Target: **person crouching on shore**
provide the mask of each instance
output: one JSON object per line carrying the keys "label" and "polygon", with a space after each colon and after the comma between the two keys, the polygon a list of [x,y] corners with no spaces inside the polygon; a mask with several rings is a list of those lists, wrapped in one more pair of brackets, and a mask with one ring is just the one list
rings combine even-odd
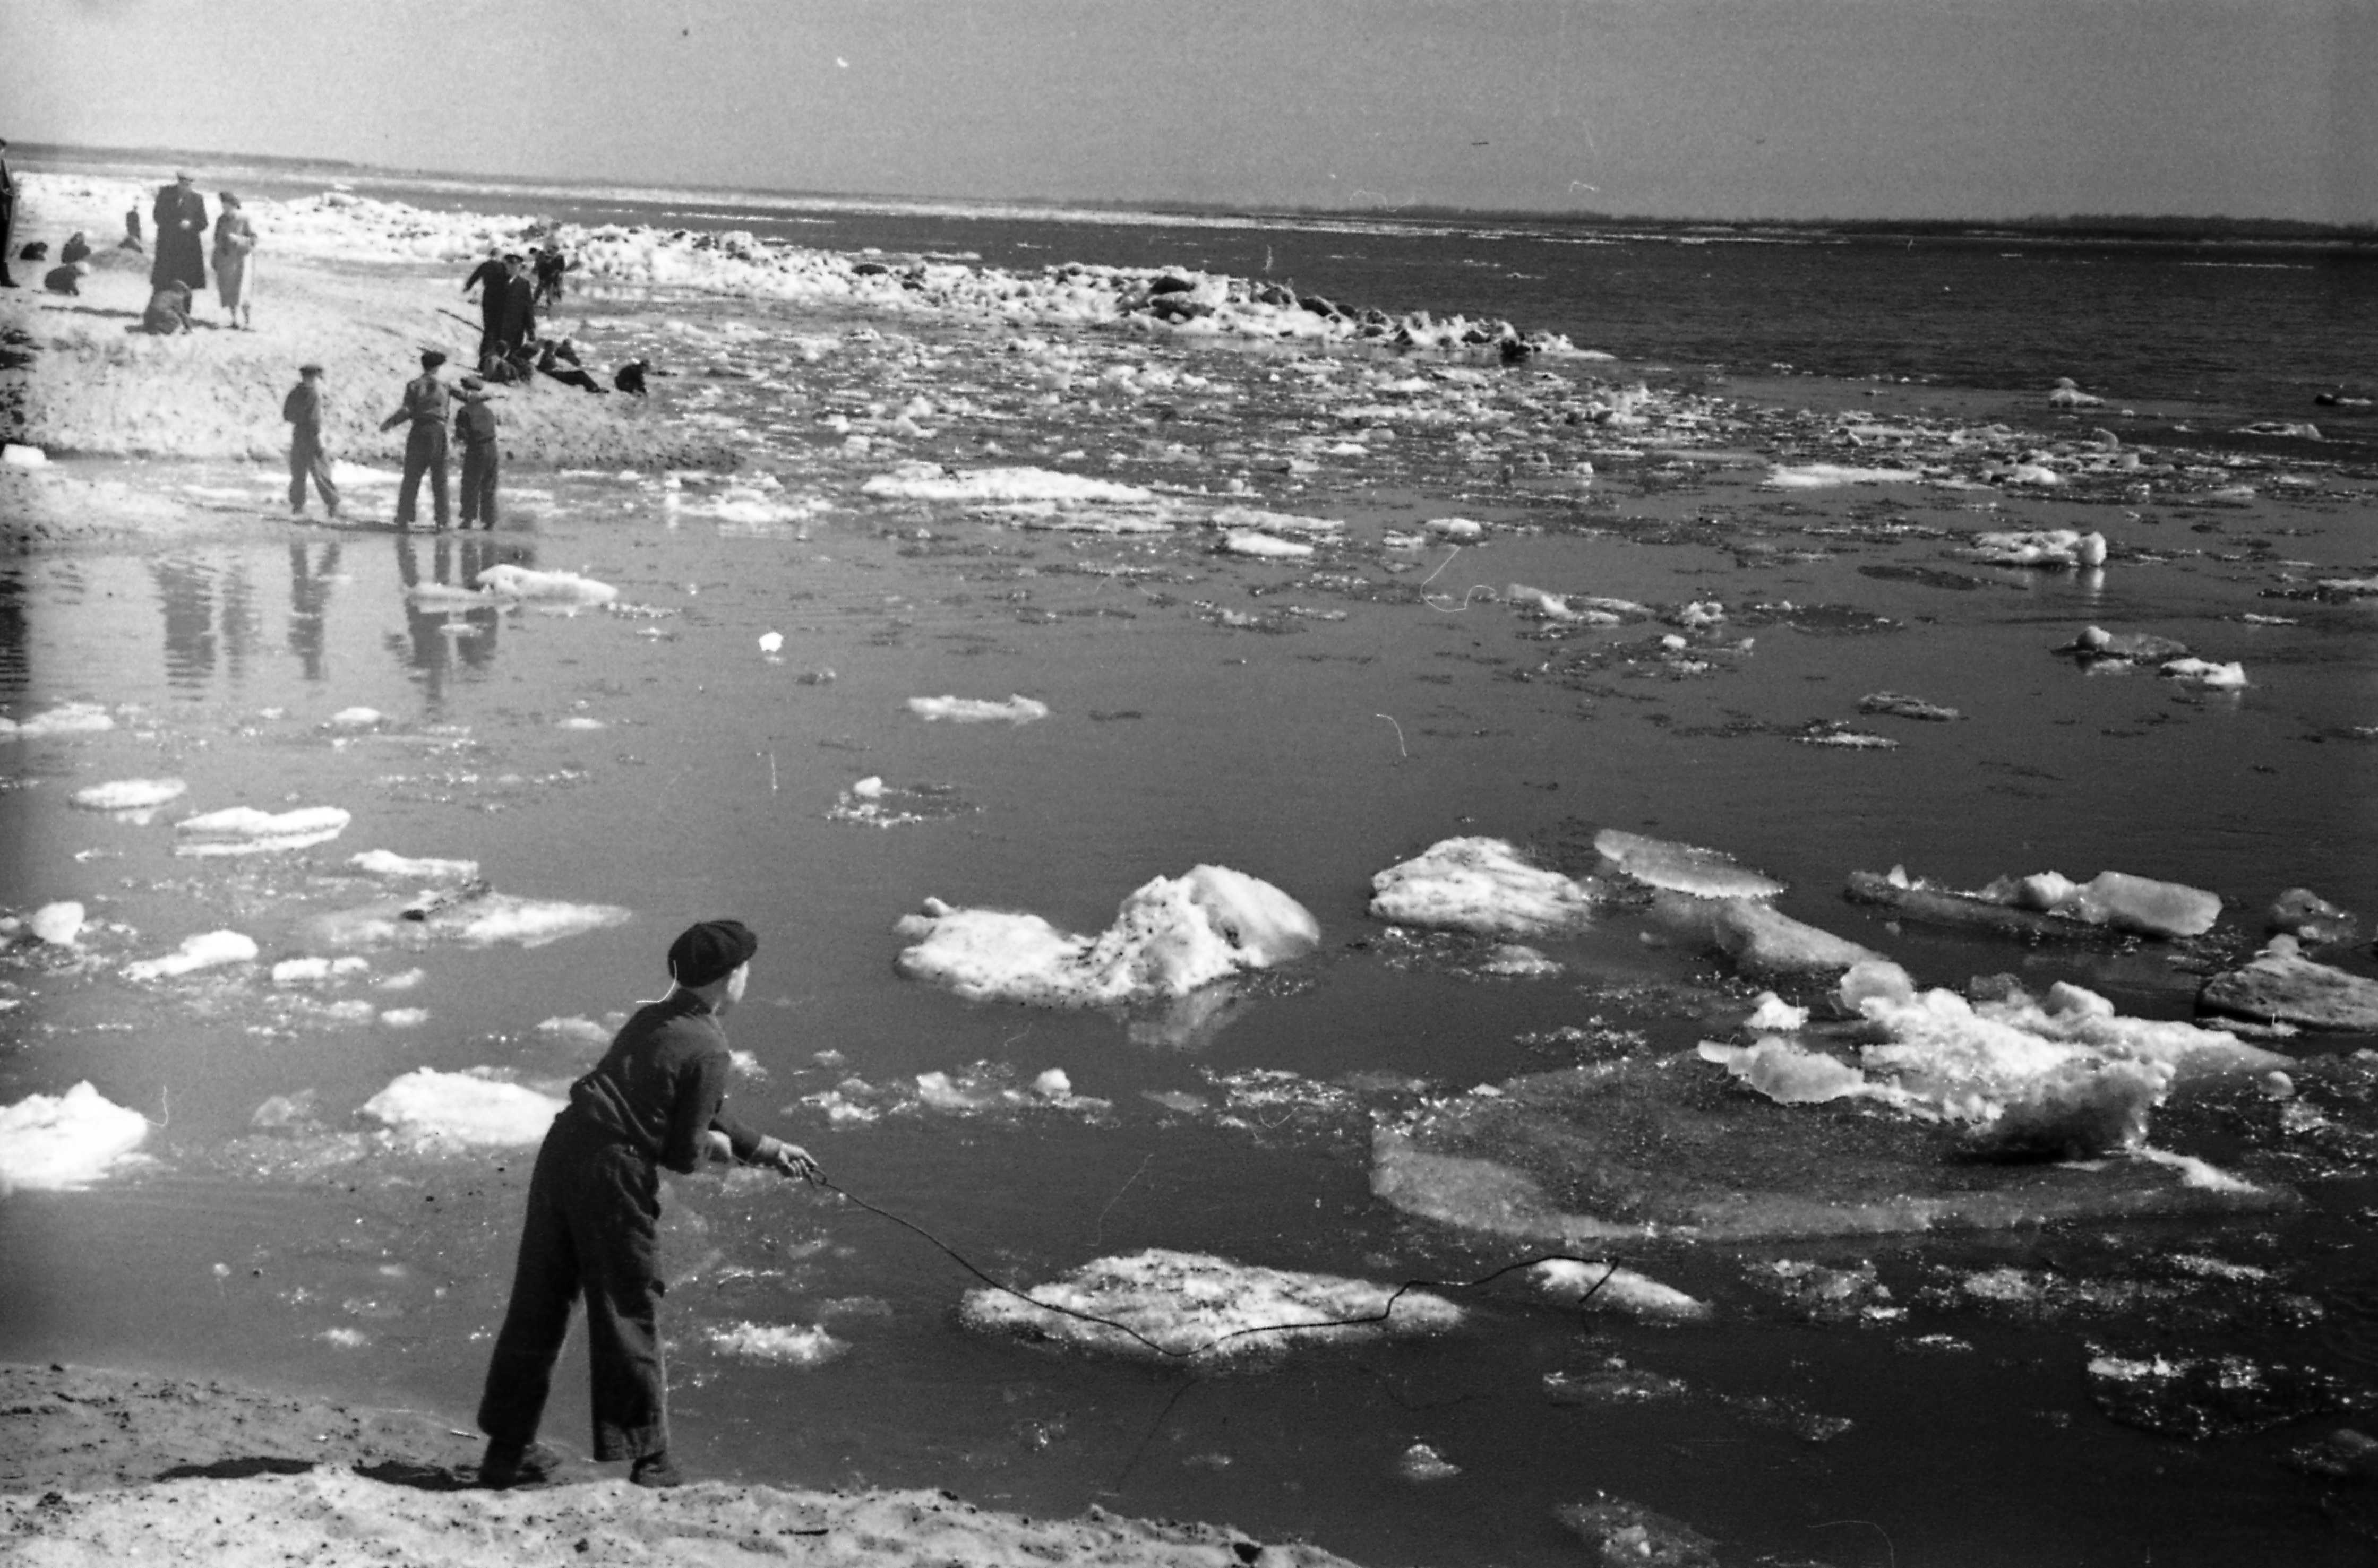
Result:
{"label": "person crouching on shore", "polygon": [[419,489],[425,474],[430,479],[435,527],[441,532],[450,526],[450,498],[447,427],[451,391],[437,374],[448,357],[440,351],[433,349],[421,352],[422,375],[406,384],[400,408],[380,425],[382,432],[409,424],[403,468],[398,496],[395,521],[399,528],[409,528],[415,519]]}
{"label": "person crouching on shore", "polygon": [[669,1454],[664,1356],[657,1314],[664,1287],[658,1258],[661,1168],[691,1175],[709,1158],[767,1166],[791,1177],[815,1177],[818,1167],[805,1150],[748,1128],[724,1108],[732,1065],[721,1018],[743,997],[758,940],[743,923],[724,919],[700,922],[680,934],[668,950],[669,992],[631,1016],[595,1068],[575,1082],[535,1156],[510,1304],[493,1349],[477,1419],[489,1441],[478,1473],[482,1486],[500,1488],[551,1479],[561,1457],[534,1440],[575,1301],[586,1300],[592,1376],[594,1459],[632,1461],[630,1481],[649,1488],[675,1487],[684,1479]]}
{"label": "person crouching on shore", "polygon": [[292,426],[289,498],[293,516],[304,515],[308,479],[319,492],[328,517],[338,518],[340,497],[330,476],[329,459],[321,432],[326,408],[322,381],[323,368],[319,364],[308,363],[300,366],[301,381],[284,399],[283,417]]}
{"label": "person crouching on shore", "polygon": [[143,315],[142,330],[154,335],[169,335],[190,332],[191,328],[189,314],[192,295],[190,286],[169,279],[156,285]]}

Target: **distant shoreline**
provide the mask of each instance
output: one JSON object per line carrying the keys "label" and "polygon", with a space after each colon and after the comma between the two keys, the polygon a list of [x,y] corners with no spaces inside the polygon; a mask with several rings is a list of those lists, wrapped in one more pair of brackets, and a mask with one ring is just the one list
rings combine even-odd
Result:
{"label": "distant shoreline", "polygon": [[756,216],[790,210],[870,209],[1026,217],[1045,221],[1114,221],[1132,218],[1226,224],[1287,221],[1362,224],[1387,221],[1452,228],[1518,223],[1675,243],[1700,240],[1978,245],[2015,242],[2064,247],[2181,248],[2231,247],[2378,259],[2378,223],[2339,224],[2300,220],[2158,214],[2030,215],[2019,218],[1816,218],[1669,216],[1421,204],[1327,206],[1267,205],[1029,195],[989,197],[909,193],[799,191],[697,183],[668,183],[389,167],[336,160],[182,149],[90,147],[18,140],[11,146],[20,165],[130,166],[169,173],[168,165],[183,162],[301,180],[311,178],[399,188],[444,187],[589,199],[610,194],[643,200],[680,197],[746,207]]}

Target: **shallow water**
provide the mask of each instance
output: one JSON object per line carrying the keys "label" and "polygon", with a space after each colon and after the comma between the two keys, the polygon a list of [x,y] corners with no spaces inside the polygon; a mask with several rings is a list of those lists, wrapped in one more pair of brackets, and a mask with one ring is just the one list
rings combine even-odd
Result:
{"label": "shallow water", "polygon": [[[675,409],[739,431],[782,489],[734,491],[703,476],[526,474],[492,539],[335,532],[265,521],[281,482],[258,469],[149,466],[123,472],[223,509],[220,543],[19,560],[0,576],[0,678],[16,718],[78,698],[115,710],[110,733],[0,744],[13,906],[79,897],[101,924],[80,972],[18,956],[0,1028],[0,1104],[83,1080],[159,1120],[150,1171],[0,1202],[0,1356],[192,1366],[467,1416],[503,1291],[526,1157],[399,1153],[361,1138],[352,1112],[400,1071],[485,1066],[552,1085],[594,1054],[538,1023],[619,1011],[661,988],[658,952],[685,920],[731,911],[763,933],[752,992],[728,1026],[763,1071],[738,1107],[808,1144],[848,1191],[919,1223],[997,1277],[1029,1283],[1150,1245],[1379,1279],[1472,1277],[1531,1251],[1408,1219],[1370,1196],[1371,1123],[1429,1095],[1611,1055],[1666,1057],[1733,1029],[1758,987],[1624,912],[1543,946],[1559,977],[1482,978],[1474,943],[1395,941],[1363,912],[1373,874],[1447,835],[1506,836],[1579,871],[1603,825],[1718,847],[1792,885],[1781,906],[1952,987],[1997,970],[2093,985],[2130,1013],[2185,1017],[2196,981],[2153,949],[2056,951],[1904,928],[1839,899],[1845,872],[1893,865],[1966,887],[2005,871],[2121,869],[2218,890],[2244,931],[2282,887],[2372,903],[2371,605],[2264,596],[2370,568],[2368,481],[2329,472],[2300,499],[2132,504],[1905,487],[1810,497],[1754,489],[1760,470],[1612,469],[1588,487],[1503,480],[1424,427],[1290,478],[1273,457],[1337,426],[1273,357],[1092,340],[1089,365],[1180,365],[1206,385],[1050,402],[1000,333],[849,334],[850,323],[621,297],[583,328],[607,358],[665,344]],[[2351,1562],[2367,1549],[2276,1456],[2329,1426],[2314,1417],[2191,1444],[2112,1422],[2091,1402],[2088,1346],[2305,1359],[2367,1394],[2365,1071],[2342,1067],[2320,1103],[2344,1131],[2289,1141],[2228,1101],[2171,1119],[2202,1147],[2286,1164],[2313,1202],[2302,1214],[1978,1237],[1630,1248],[1634,1266],[1719,1306],[1713,1326],[1656,1327],[1558,1311],[1509,1280],[1469,1297],[1472,1323],[1439,1340],[1316,1350],[1198,1379],[968,1334],[955,1318],[971,1276],[917,1236],[830,1197],[751,1176],[673,1182],[671,1323],[679,1436],[698,1473],[815,1483],[933,1484],[1029,1514],[1106,1506],[1304,1536],[1367,1562],[1576,1561],[1551,1508],[1608,1492],[1687,1521],[1740,1562]],[[1205,1020],[968,1005],[894,975],[894,922],[931,895],[1097,930],[1133,887],[1207,861],[1265,878],[1319,916],[1324,947]],[[326,994],[427,1011],[418,1025],[335,1022],[246,969],[135,987],[119,968],[221,926],[294,957],[304,920],[377,894],[344,861],[369,848],[474,860],[500,892],[627,906],[632,921],[539,947],[375,952],[374,977],[424,972],[413,989]],[[1017,461],[1187,489],[1243,474],[1255,504],[1344,520],[1348,539],[1308,565],[1220,557],[1201,530],[1147,541],[1019,532],[942,505],[864,498],[890,448],[960,466]],[[173,817],[237,804],[353,811],[335,844],[227,862],[174,856]],[[2172,635],[2251,674],[2242,694],[2081,668],[2049,652],[2089,624]],[[1495,595],[1512,583],[1677,605],[1718,598],[1730,622],[1672,657],[1662,621],[1549,633]],[[620,610],[437,609],[406,595],[500,562],[584,573],[620,589]],[[2119,548],[2102,574],[1992,569],[1957,554],[1979,528],[2102,527]],[[1875,1261],[1899,1316],[1814,1313],[1771,1287],[1774,1260]],[[2085,1309],[1989,1310],[1956,1282],[2000,1264],[2161,1290]],[[899,1088],[930,1072],[1024,1084],[1052,1066],[1107,1106],[938,1110]],[[847,1349],[818,1367],[748,1365],[713,1349],[706,1333],[738,1323],[822,1324]],[[146,826],[70,808],[82,784],[175,775],[190,792]],[[840,792],[875,774],[950,813],[887,830],[834,819]],[[1051,710],[1026,725],[925,724],[907,698],[1021,693]],[[1452,513],[1495,524],[1480,545],[1396,548],[1386,535]],[[1962,709],[1954,724],[1861,717],[1858,698],[1885,688]],[[2252,1288],[2171,1283],[2179,1251],[2268,1270]],[[1684,1386],[1566,1396],[1615,1359]],[[883,1115],[836,1124],[811,1099],[859,1077]],[[1824,720],[1892,736],[1887,752],[1795,744]],[[585,1419],[573,1351],[549,1429],[574,1443]],[[1433,1483],[1396,1473],[1414,1442],[1460,1467]],[[254,1131],[260,1104],[309,1090],[311,1116]],[[916,392],[940,404],[914,435],[886,425]]]}

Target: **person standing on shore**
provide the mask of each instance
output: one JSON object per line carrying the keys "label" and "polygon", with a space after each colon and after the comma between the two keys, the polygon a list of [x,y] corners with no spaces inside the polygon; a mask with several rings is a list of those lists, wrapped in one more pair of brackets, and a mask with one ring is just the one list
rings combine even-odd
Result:
{"label": "person standing on shore", "polygon": [[503,288],[503,300],[498,329],[498,349],[508,358],[535,334],[534,288],[529,277],[525,258],[515,254],[505,257],[507,274]]}
{"label": "person standing on shore", "polygon": [[509,258],[491,252],[473,271],[465,281],[462,292],[467,298],[474,287],[480,289],[482,329],[474,358],[484,375],[489,355],[497,350],[503,317],[505,286],[510,276],[507,263]]}
{"label": "person standing on shore", "polygon": [[493,531],[497,521],[497,496],[500,461],[497,419],[492,404],[493,397],[479,376],[464,375],[461,379],[453,432],[462,444],[460,528],[467,531],[476,521],[484,530]]}
{"label": "person standing on shore", "polygon": [[420,485],[425,474],[431,478],[434,526],[443,532],[450,523],[447,425],[451,391],[437,374],[448,356],[434,348],[421,352],[422,375],[406,385],[400,408],[381,424],[381,431],[410,424],[396,511],[396,526],[408,529],[414,520]]}
{"label": "person standing on shore", "polygon": [[193,295],[206,287],[205,263],[201,239],[210,222],[203,198],[196,191],[191,174],[180,171],[174,184],[160,188],[152,212],[157,231],[156,249],[151,269],[152,289],[173,281],[185,284]]}
{"label": "person standing on shore", "polygon": [[216,273],[219,297],[234,329],[252,328],[252,314],[249,305],[248,259],[257,241],[257,234],[237,197],[227,191],[221,194],[222,211],[214,226],[212,259]]}
{"label": "person standing on shore", "polygon": [[289,499],[293,516],[304,515],[308,478],[318,491],[328,517],[335,520],[339,514],[340,497],[330,475],[329,459],[321,433],[326,409],[322,382],[323,367],[316,362],[300,365],[301,381],[284,398],[283,417],[292,426]]}
{"label": "person standing on shore", "polygon": [[482,1485],[498,1488],[551,1478],[560,1456],[534,1440],[575,1300],[586,1299],[592,1371],[594,1450],[597,1462],[631,1460],[631,1482],[654,1489],[678,1486],[684,1478],[669,1455],[664,1358],[656,1314],[663,1290],[658,1263],[659,1168],[691,1175],[707,1159],[732,1159],[810,1179],[818,1167],[805,1149],[751,1131],[724,1109],[732,1062],[720,1020],[743,996],[758,939],[739,921],[721,919],[698,922],[676,938],[667,956],[673,985],[665,999],[643,1006],[619,1032],[600,1063],[571,1085],[567,1107],[552,1122],[535,1160],[509,1308],[491,1356],[477,1422],[489,1440],[478,1475]]}
{"label": "person standing on shore", "polygon": [[8,260],[13,252],[14,221],[17,201],[17,188],[15,178],[6,160],[7,140],[0,138],[0,287],[14,288],[18,286],[8,268]]}

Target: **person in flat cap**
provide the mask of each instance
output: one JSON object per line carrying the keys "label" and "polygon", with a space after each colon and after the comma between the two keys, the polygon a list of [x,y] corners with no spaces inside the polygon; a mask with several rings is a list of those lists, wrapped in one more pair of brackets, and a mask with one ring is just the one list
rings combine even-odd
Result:
{"label": "person in flat cap", "polygon": [[443,532],[450,522],[450,491],[447,428],[451,392],[437,374],[448,358],[442,351],[428,348],[420,353],[421,375],[406,384],[399,409],[381,423],[383,432],[406,424],[408,434],[396,506],[396,526],[409,530],[415,518],[419,489],[426,475],[430,481],[435,529]]}
{"label": "person in flat cap", "polygon": [[284,398],[283,418],[292,427],[292,443],[289,454],[289,501],[293,516],[304,515],[308,480],[318,491],[327,514],[334,520],[339,516],[340,496],[332,478],[323,428],[327,412],[321,364],[309,362],[299,366],[300,381]]}
{"label": "person in flat cap", "polygon": [[498,420],[492,405],[494,397],[480,376],[463,375],[459,383],[453,436],[462,445],[460,527],[467,532],[476,521],[485,531],[494,530],[497,521],[500,457]]}
{"label": "person in flat cap", "polygon": [[715,918],[689,927],[667,950],[670,991],[633,1013],[594,1068],[577,1081],[543,1142],[534,1168],[509,1308],[493,1349],[477,1418],[489,1442],[478,1473],[482,1486],[499,1488],[550,1479],[561,1458],[534,1439],[576,1298],[586,1301],[592,1372],[594,1459],[631,1461],[631,1480],[644,1487],[677,1487],[684,1478],[669,1454],[664,1362],[656,1313],[663,1289],[657,1257],[660,1168],[691,1175],[710,1159],[773,1167],[788,1177],[814,1178],[818,1167],[804,1149],[751,1130],[724,1108],[732,1062],[720,1019],[743,996],[758,939],[739,921]]}

